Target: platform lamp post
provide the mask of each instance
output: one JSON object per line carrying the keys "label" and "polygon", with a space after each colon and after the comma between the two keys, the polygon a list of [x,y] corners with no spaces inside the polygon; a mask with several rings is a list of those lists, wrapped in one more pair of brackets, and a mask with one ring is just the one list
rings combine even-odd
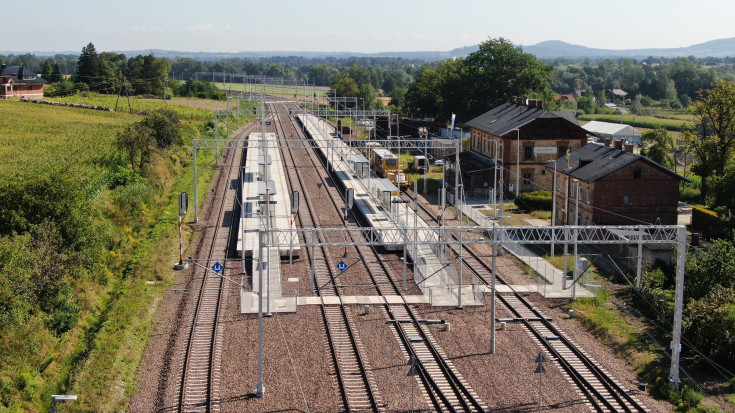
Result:
{"label": "platform lamp post", "polygon": [[427,175],[429,167],[428,141],[428,131],[426,127],[422,127],[421,132],[424,138],[424,155],[426,159],[426,168],[424,168],[423,195],[426,195],[428,186],[427,183]]}
{"label": "platform lamp post", "polygon": [[463,277],[463,239],[462,220],[460,220],[459,228],[459,257],[458,255],[459,262],[459,275],[458,298],[458,302],[456,308],[461,309],[463,308],[462,301]]}
{"label": "platform lamp post", "polygon": [[[455,200],[454,204],[455,208],[455,219],[460,219],[460,226],[461,224],[461,201],[459,183],[459,162],[460,160],[459,155],[461,148],[461,140],[457,138],[456,144],[454,172],[455,172],[454,190],[455,194]],[[460,130],[460,137],[461,135],[461,128]]]}
{"label": "platform lamp post", "polygon": [[574,266],[573,271],[572,294],[572,300],[576,299],[576,287],[578,275],[578,267],[577,263],[578,257],[578,237],[579,231],[578,227],[579,223],[579,204],[580,186],[580,182],[577,178],[572,181],[576,183],[575,198],[576,198],[575,203],[575,218],[574,241]]}
{"label": "platform lamp post", "polygon": [[496,295],[497,260],[498,242],[498,229],[494,227],[493,230],[492,258],[491,257],[492,265],[491,298],[491,331],[490,350],[490,354],[495,354],[496,350],[496,339],[495,335],[496,327],[496,309],[495,305]]}

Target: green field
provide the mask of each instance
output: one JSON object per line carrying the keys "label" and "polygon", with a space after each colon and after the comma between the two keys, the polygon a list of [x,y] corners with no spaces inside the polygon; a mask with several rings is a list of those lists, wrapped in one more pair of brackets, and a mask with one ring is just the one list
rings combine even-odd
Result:
{"label": "green field", "polygon": [[601,121],[615,123],[622,123],[641,128],[653,129],[657,126],[661,126],[670,131],[680,132],[683,124],[692,121],[692,117],[688,114],[670,113],[665,114],[660,114],[652,116],[643,116],[639,115],[635,116],[635,121],[633,115],[607,114],[588,114],[580,115],[578,119],[582,121]]}
{"label": "green field", "polygon": [[[49,411],[51,394],[74,393],[80,398],[72,407],[79,411],[125,411],[134,387],[136,372],[152,327],[156,307],[172,279],[170,265],[176,255],[177,192],[192,190],[191,139],[202,137],[215,114],[211,110],[168,103],[159,100],[130,98],[134,114],[130,114],[125,106],[119,113],[89,109],[29,103],[16,100],[0,100],[0,195],[7,194],[0,206],[6,229],[0,236],[0,301],[11,304],[0,309],[0,411]],[[164,107],[175,110],[180,116],[184,145],[156,149],[144,171],[131,170],[126,157],[115,148],[116,135],[128,125],[141,121],[148,112]],[[203,203],[214,168],[206,167],[214,162],[213,150],[198,151],[199,177],[199,201]],[[53,101],[113,107],[117,96],[82,94]],[[62,329],[52,322],[62,315],[71,322]],[[45,282],[42,292],[36,293],[35,284]],[[62,300],[50,307],[49,300]],[[205,105],[207,101],[184,102]],[[80,229],[72,233],[66,229]]]}
{"label": "green field", "polygon": [[[305,93],[307,97],[313,97],[314,93],[318,97],[325,96],[330,87],[290,86],[279,86],[265,85],[265,93],[273,95],[296,95],[303,98]],[[224,83],[218,82],[214,85],[223,90],[227,90],[258,93],[263,93],[263,86],[259,85],[238,83]]]}
{"label": "green field", "polygon": [[84,180],[100,170],[94,161],[109,154],[114,150],[112,142],[117,132],[127,124],[139,120],[139,116],[122,113],[117,113],[33,104],[12,100],[1,100],[0,106],[0,172],[5,178],[58,165],[73,167],[75,173]]}
{"label": "green field", "polygon": [[195,121],[205,121],[214,115],[212,110],[179,105],[173,105],[159,99],[155,99],[132,97],[129,99],[130,105],[128,105],[128,98],[122,97],[118,100],[117,95],[106,95],[94,93],[85,93],[67,97],[53,97],[43,99],[48,101],[74,103],[95,106],[101,106],[113,109],[117,106],[117,111],[121,113],[137,113],[148,112],[163,108],[174,109],[181,119]]}

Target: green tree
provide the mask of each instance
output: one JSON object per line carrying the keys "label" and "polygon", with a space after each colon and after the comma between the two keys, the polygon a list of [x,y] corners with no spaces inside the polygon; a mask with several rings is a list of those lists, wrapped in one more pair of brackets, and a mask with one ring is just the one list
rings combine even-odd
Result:
{"label": "green tree", "polygon": [[460,120],[468,120],[498,105],[508,101],[512,95],[542,98],[545,102],[550,103],[553,97],[550,87],[552,76],[552,67],[543,63],[534,56],[523,52],[521,48],[513,46],[508,40],[500,38],[486,41],[479,45],[479,50],[470,54],[464,59],[458,59],[441,62],[435,69],[425,69],[409,87],[406,96],[407,109],[420,115],[448,117],[455,112]]}
{"label": "green tree", "polygon": [[631,113],[634,115],[644,115],[647,113],[647,109],[644,106],[642,102],[643,96],[639,93],[640,94],[636,94],[635,98],[632,103],[630,107]]}
{"label": "green tree", "polygon": [[397,88],[401,88],[405,89],[411,84],[412,80],[411,76],[402,69],[398,69],[400,70],[393,71],[388,74],[383,81],[382,88],[385,94],[389,95]]}
{"label": "green tree", "polygon": [[684,328],[684,333],[693,343],[695,347],[709,357],[730,368],[735,368],[735,288],[716,285],[706,296],[690,303],[687,309],[688,314]]}
{"label": "green tree", "polygon": [[134,93],[140,94],[163,96],[164,82],[168,76],[170,68],[170,61],[166,58],[157,59],[151,54],[145,56],[137,56],[128,60],[128,66],[129,78],[132,78],[132,82]]}
{"label": "green tree", "polygon": [[61,71],[59,63],[58,62],[53,64],[52,73],[49,79],[49,82],[54,83],[60,82],[61,80]]}
{"label": "green tree", "polygon": [[688,108],[694,119],[693,124],[684,126],[683,130],[688,151],[694,155],[695,163],[692,170],[702,178],[701,197],[706,200],[708,188],[708,179],[712,176],[722,176],[730,163],[735,152],[735,82],[729,82],[720,80],[709,90],[699,92],[699,99]]}
{"label": "green tree", "polygon": [[317,86],[331,86],[335,81],[339,73],[338,69],[330,65],[319,64],[313,65],[309,68],[308,75],[309,81],[313,83]]}
{"label": "green tree", "polygon": [[83,47],[79,58],[76,72],[75,81],[90,84],[94,84],[99,81],[100,62],[94,45],[90,42],[87,46]]}
{"label": "green tree", "polygon": [[189,79],[195,76],[196,72],[202,72],[209,71],[209,68],[207,64],[188,57],[177,57],[172,64],[171,70],[177,78]]}
{"label": "green tree", "polygon": [[[712,177],[710,181],[710,191],[711,205],[717,209],[721,217],[732,217],[732,212],[735,211],[735,165],[729,165],[722,177]],[[735,220],[735,217],[729,219]]]}
{"label": "green tree", "polygon": [[668,168],[673,169],[674,165],[674,159],[673,155],[674,147],[674,139],[663,126],[656,126],[654,130],[648,131],[643,134],[641,138],[642,142],[641,151],[641,155],[645,156],[654,161]]}
{"label": "green tree", "polygon": [[440,110],[440,95],[435,92],[439,89],[440,81],[437,68],[425,68],[419,75],[416,81],[410,85],[405,95],[406,101],[406,112],[412,116],[429,117],[435,118],[439,116]]}
{"label": "green tree", "polygon": [[391,99],[389,103],[391,105],[402,110],[405,103],[405,97],[407,89],[398,87],[400,88],[394,88],[390,94]]}
{"label": "green tree", "polygon": [[339,75],[332,87],[337,95],[337,96],[350,97],[354,97],[358,96],[360,92],[359,87],[355,80],[343,73]]}
{"label": "green tree", "polygon": [[461,118],[468,120],[498,105],[508,101],[511,96],[530,96],[535,94],[549,102],[553,96],[550,88],[552,68],[530,54],[524,53],[520,47],[516,47],[509,41],[502,38],[488,40],[480,44],[478,51],[469,54],[464,61],[465,70],[462,74],[464,78],[462,83],[467,85],[466,107],[456,111]]}
{"label": "green tree", "polygon": [[152,130],[139,124],[136,124],[128,126],[118,134],[115,140],[115,146],[120,150],[125,152],[128,156],[132,169],[142,169],[150,158],[150,153],[154,148],[156,143],[152,135]]}
{"label": "green tree", "polygon": [[144,118],[139,124],[149,130],[152,137],[157,146],[161,148],[166,148],[172,145],[179,145],[183,144],[183,140],[181,130],[181,123],[176,112],[169,109],[159,109]]}
{"label": "green tree", "polygon": [[364,100],[364,102],[366,109],[378,108],[383,103],[379,103],[377,99],[378,98],[378,94],[374,87],[371,84],[367,83],[360,86],[358,92],[357,98],[357,103],[361,108],[361,104]]}
{"label": "green tree", "polygon": [[50,82],[51,76],[53,71],[53,67],[50,59],[47,59],[43,61],[41,66],[40,73],[44,79]]}
{"label": "green tree", "polygon": [[587,96],[582,96],[576,99],[577,107],[578,109],[583,110],[586,114],[591,114],[595,112],[595,104],[592,98]]}

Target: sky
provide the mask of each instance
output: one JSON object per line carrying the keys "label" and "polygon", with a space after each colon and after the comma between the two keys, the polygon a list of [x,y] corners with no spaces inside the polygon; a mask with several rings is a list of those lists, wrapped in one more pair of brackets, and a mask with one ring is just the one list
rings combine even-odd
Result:
{"label": "sky", "polygon": [[0,26],[0,50],[22,52],[47,51],[79,51],[91,41],[98,52],[155,49],[201,52],[278,51],[310,51],[374,53],[392,51],[445,51],[478,44],[490,38],[505,38],[517,45],[531,45],[548,40],[559,40],[592,48],[615,49],[684,47],[711,40],[735,37],[735,0],[624,0],[606,1],[562,0],[456,0],[448,1],[381,0],[349,1],[285,0],[257,1],[187,0],[65,1],[35,0],[27,11],[16,10]]}

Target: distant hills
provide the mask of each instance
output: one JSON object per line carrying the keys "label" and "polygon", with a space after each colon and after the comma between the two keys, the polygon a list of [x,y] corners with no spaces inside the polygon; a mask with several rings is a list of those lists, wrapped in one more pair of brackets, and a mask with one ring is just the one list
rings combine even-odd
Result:
{"label": "distant hills", "polygon": [[735,38],[729,38],[710,41],[686,47],[672,48],[631,49],[619,50],[589,48],[560,41],[547,41],[529,46],[522,46],[525,52],[530,53],[541,59],[552,59],[561,57],[574,58],[619,58],[623,57],[638,58],[645,58],[650,56],[659,57],[686,57],[690,56],[701,57],[735,57]]}
{"label": "distant hills", "polygon": [[[686,57],[690,56],[701,57],[735,57],[735,38],[729,38],[710,41],[686,47],[674,48],[627,49],[621,50],[591,48],[556,40],[546,41],[531,46],[521,46],[525,52],[530,53],[541,59],[570,58],[622,58],[626,57],[640,59],[651,56],[658,57]],[[181,57],[188,57],[204,61],[215,61],[231,58],[249,58],[253,59],[280,56],[298,56],[308,58],[331,58],[344,59],[352,57],[384,57],[403,58],[409,60],[435,61],[465,56],[477,50],[479,46],[473,45],[446,51],[398,52],[365,53],[355,52],[275,51],[253,52],[246,51],[233,53],[217,52],[199,52],[177,51],[154,49],[119,51],[114,52],[123,53],[128,57],[152,53],[156,56],[172,58]],[[32,51],[31,53],[41,56],[52,56],[56,54],[69,55],[78,55],[79,52],[62,52]],[[13,51],[0,51],[4,55],[29,53]]]}

